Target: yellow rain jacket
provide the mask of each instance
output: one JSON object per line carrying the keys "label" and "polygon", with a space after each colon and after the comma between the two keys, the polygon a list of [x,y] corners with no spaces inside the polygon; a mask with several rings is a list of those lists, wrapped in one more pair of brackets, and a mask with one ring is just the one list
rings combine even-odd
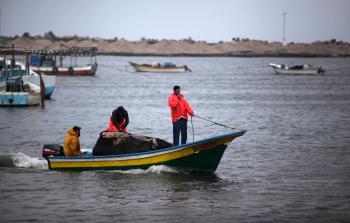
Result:
{"label": "yellow rain jacket", "polygon": [[64,152],[65,156],[69,157],[74,156],[81,156],[80,146],[80,142],[78,134],[71,128],[67,130],[67,134],[68,134],[64,139]]}

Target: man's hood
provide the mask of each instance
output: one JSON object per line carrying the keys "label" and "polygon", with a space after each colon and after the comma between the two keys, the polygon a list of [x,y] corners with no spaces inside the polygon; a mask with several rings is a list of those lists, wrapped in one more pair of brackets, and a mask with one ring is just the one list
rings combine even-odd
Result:
{"label": "man's hood", "polygon": [[73,135],[78,137],[78,134],[71,128],[70,127],[67,131],[67,132],[69,135]]}

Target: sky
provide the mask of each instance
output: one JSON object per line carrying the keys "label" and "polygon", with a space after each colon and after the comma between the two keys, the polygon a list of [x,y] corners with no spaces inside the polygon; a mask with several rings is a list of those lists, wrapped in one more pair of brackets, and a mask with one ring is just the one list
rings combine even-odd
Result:
{"label": "sky", "polygon": [[190,37],[195,40],[202,40],[210,42],[229,41],[234,37],[283,42],[283,13],[286,12],[286,28],[285,32],[286,42],[310,42],[334,39],[350,42],[350,0],[212,0],[80,0],[0,0],[0,35],[7,36],[22,35],[25,31],[33,35],[41,35],[51,30],[58,36],[69,36],[74,35],[107,38],[119,37],[129,40],[138,40],[142,37],[160,39],[181,39]]}

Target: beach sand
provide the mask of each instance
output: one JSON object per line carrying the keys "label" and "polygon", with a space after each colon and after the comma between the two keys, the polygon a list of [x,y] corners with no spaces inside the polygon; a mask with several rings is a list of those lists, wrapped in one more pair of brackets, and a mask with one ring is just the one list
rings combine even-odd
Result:
{"label": "beach sand", "polygon": [[161,40],[143,39],[139,41],[129,41],[122,39],[110,39],[79,37],[75,36],[70,38],[66,37],[61,38],[46,35],[38,37],[25,36],[19,37],[0,37],[0,47],[10,47],[13,42],[16,48],[31,49],[64,49],[68,47],[98,47],[98,54],[111,55],[138,55],[142,56],[146,55],[163,56],[309,56],[332,57],[337,57],[350,56],[350,43],[345,43],[341,41],[320,41],[312,43],[289,43],[284,45],[280,42],[271,42],[256,40],[251,40],[245,39],[236,41],[213,43],[208,43],[204,41],[194,41],[190,39],[176,40]]}

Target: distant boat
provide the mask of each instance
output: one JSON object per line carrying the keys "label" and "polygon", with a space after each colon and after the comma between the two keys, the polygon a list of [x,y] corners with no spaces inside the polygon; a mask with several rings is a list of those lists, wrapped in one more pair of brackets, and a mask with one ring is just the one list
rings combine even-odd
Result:
{"label": "distant boat", "polygon": [[[218,166],[227,146],[236,138],[242,136],[245,132],[245,130],[239,130],[229,133],[197,141],[182,145],[146,152],[130,153],[128,154],[100,156],[87,155],[80,157],[66,157],[62,156],[62,152],[54,152],[50,154],[57,154],[59,156],[46,156],[50,170],[51,169],[58,170],[89,170],[104,169],[111,170],[146,169],[153,165],[165,165],[185,169],[201,171],[214,172]],[[47,151],[43,151],[43,153],[49,154]]]}
{"label": "distant boat", "polygon": [[92,65],[83,66],[77,67],[79,66],[61,67],[56,67],[30,66],[30,68],[34,71],[38,73],[49,75],[64,76],[94,76],[96,72],[97,67],[96,63]]}
{"label": "distant boat", "polygon": [[[96,56],[97,48],[78,48],[69,48],[65,50],[30,50],[30,69],[35,72],[48,75],[65,76],[91,76],[95,75],[98,66],[96,60]],[[77,59],[80,57],[90,57],[90,64],[84,65],[77,65]],[[69,58],[69,63],[64,64],[64,60],[65,56]]]}
{"label": "distant boat", "polygon": [[[13,69],[7,69],[5,72],[5,58],[1,57],[0,58],[0,87],[4,87],[6,82],[5,82],[7,78],[16,78],[21,77],[24,83],[25,82],[31,83],[35,85],[40,86],[40,75],[35,72],[31,70],[27,71],[24,64],[21,62],[17,60],[15,60],[15,68]],[[47,99],[51,98],[52,93],[53,94],[55,87],[56,80],[56,76],[50,76],[42,74],[42,78],[44,82],[45,88],[45,96]],[[11,59],[6,59],[6,66],[10,67],[11,63]]]}
{"label": "distant boat", "polygon": [[320,74],[326,71],[321,68],[322,67],[312,67],[312,66],[307,64],[301,65],[287,66],[283,64],[278,64],[270,63],[269,65],[272,67],[277,74],[281,74],[298,75],[311,75]]}
{"label": "distant boat", "polygon": [[150,64],[139,64],[131,62],[128,63],[132,66],[133,66],[136,71],[141,72],[153,72],[172,73],[180,73],[190,71],[191,73],[191,69],[188,68],[187,65],[177,66],[175,64],[171,63],[166,63],[162,64],[158,63]]}

